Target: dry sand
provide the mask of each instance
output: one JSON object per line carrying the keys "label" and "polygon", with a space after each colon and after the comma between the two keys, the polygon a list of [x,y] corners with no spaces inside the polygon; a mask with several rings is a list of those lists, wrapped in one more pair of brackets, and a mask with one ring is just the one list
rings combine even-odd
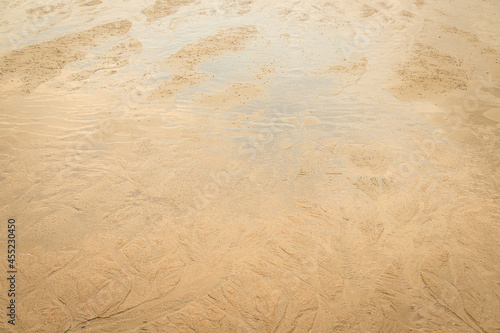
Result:
{"label": "dry sand", "polygon": [[0,18],[0,203],[0,248],[7,249],[7,220],[15,217],[17,230],[16,325],[7,324],[7,261],[1,260],[0,304],[3,309],[0,331],[5,332],[500,332],[500,4],[496,1],[300,1],[144,1],[64,1],[49,3],[20,0],[3,3]]}

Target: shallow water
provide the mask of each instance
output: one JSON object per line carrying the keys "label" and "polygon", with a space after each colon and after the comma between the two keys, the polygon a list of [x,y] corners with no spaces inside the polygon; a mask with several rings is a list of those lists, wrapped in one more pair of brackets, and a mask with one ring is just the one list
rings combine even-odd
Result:
{"label": "shallow water", "polygon": [[[169,2],[78,1],[49,4],[24,1],[7,3],[0,19],[0,185],[1,217],[16,219],[17,259],[16,327],[1,321],[1,331],[32,332],[264,332],[322,332],[399,331],[494,332],[500,330],[499,202],[500,198],[499,147],[500,114],[499,7],[495,1],[468,2],[338,2],[246,1],[194,2],[181,0]],[[0,232],[1,247],[7,248],[7,228]],[[9,298],[2,291],[0,298],[5,309]],[[2,290],[8,290],[7,281],[1,278]]]}

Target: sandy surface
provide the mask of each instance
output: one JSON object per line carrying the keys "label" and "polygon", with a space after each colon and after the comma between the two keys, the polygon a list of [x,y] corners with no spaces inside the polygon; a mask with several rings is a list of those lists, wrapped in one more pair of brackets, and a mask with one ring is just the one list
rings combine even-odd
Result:
{"label": "sandy surface", "polygon": [[[79,0],[48,3],[20,0],[3,3],[0,18],[0,197],[0,248],[7,249],[7,219],[17,219],[17,259],[16,326],[9,325],[3,312],[0,331],[11,332],[500,332],[500,4],[496,1],[278,1],[87,1]],[[7,309],[7,261],[1,260],[0,305]]]}

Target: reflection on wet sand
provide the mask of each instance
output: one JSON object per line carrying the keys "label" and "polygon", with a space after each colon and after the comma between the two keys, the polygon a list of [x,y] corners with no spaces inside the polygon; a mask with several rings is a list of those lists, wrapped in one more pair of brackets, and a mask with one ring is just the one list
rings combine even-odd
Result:
{"label": "reflection on wet sand", "polygon": [[[494,332],[500,330],[499,246],[500,196],[500,85],[499,7],[495,2],[427,2],[422,0],[372,3],[367,1],[311,2],[222,1],[218,3],[185,1],[134,3],[78,0],[51,6],[23,0],[6,6],[0,25],[0,149],[1,219],[16,218],[18,267],[17,326],[0,321],[0,331],[31,332],[331,332],[397,331]],[[7,231],[1,231],[0,244],[7,249]],[[0,303],[7,306],[7,293],[1,292]],[[2,290],[8,290],[7,279],[1,279]]]}

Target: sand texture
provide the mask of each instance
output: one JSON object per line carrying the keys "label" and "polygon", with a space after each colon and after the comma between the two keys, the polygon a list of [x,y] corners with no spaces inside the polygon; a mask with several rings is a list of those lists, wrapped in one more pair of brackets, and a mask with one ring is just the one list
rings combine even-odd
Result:
{"label": "sand texture", "polygon": [[[472,1],[390,0],[292,1],[234,0],[68,1],[50,2],[18,0],[3,3],[0,18],[0,149],[0,283],[0,332],[477,332],[500,333],[500,2],[491,0]],[[8,289],[8,219],[16,220],[16,326],[7,323]]]}

